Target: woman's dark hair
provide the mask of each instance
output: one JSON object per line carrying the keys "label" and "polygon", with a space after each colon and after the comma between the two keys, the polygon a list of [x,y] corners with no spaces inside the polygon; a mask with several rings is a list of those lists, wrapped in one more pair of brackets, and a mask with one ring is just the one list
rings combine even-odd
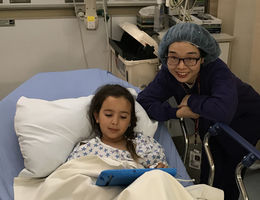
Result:
{"label": "woman's dark hair", "polygon": [[201,58],[205,58],[207,55],[207,53],[201,49],[199,48],[198,48],[200,52],[200,56]]}
{"label": "woman's dark hair", "polygon": [[131,118],[130,125],[124,134],[126,138],[127,148],[127,149],[135,161],[138,157],[137,153],[136,155],[135,147],[132,140],[136,137],[136,133],[134,131],[137,122],[137,118],[135,112],[135,100],[131,93],[124,87],[117,84],[107,84],[97,89],[96,93],[92,99],[88,113],[88,114],[91,124],[93,130],[97,135],[101,137],[102,135],[99,124],[95,121],[94,113],[99,113],[103,103],[107,97],[111,96],[114,97],[123,97],[130,102],[131,106]]}

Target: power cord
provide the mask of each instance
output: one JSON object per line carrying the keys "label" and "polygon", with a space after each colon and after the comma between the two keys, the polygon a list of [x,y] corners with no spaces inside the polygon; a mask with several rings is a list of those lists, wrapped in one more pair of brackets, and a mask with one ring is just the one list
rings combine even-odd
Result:
{"label": "power cord", "polygon": [[76,0],[73,0],[74,11],[77,18],[78,25],[80,33],[80,37],[82,46],[82,50],[85,64],[86,68],[90,68],[89,67],[86,55],[85,47],[83,37],[81,25],[81,21],[85,20],[84,19],[84,12],[83,10],[79,12],[79,9],[77,9],[77,5],[75,1]]}

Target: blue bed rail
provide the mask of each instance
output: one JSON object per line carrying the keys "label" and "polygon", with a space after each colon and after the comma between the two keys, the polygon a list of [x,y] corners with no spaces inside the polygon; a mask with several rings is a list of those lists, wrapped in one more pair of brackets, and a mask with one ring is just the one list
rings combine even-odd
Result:
{"label": "blue bed rail", "polygon": [[[256,159],[260,160],[260,151],[258,150],[252,145],[242,137],[235,131],[227,125],[222,123],[216,123],[209,129],[209,133],[212,135],[215,135],[224,131],[226,133],[232,138],[245,148],[249,152],[250,152],[252,156],[249,158],[257,160]],[[248,167],[251,165],[247,166]]]}

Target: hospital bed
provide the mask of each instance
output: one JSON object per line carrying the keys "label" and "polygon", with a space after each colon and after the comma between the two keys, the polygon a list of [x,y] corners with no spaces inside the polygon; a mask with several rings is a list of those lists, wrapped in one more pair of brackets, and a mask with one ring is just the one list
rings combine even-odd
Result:
{"label": "hospital bed", "polygon": [[[76,98],[93,94],[98,87],[104,84],[110,83],[111,84],[120,84],[128,88],[133,88],[138,93],[139,89],[118,78],[106,71],[98,69],[82,69],[84,70],[79,70],[59,72],[50,72],[40,73],[34,76],[25,82],[7,96],[0,101],[0,200],[11,200],[14,198],[13,185],[13,180],[24,167],[24,160],[22,156],[14,126],[14,117],[15,117],[17,101],[22,97],[41,99],[49,101],[70,98]],[[169,166],[177,169],[177,177],[184,179],[190,179],[189,175],[188,175],[181,159],[169,134],[167,129],[163,124],[159,123],[154,138],[162,144],[165,150],[167,159]],[[191,182],[183,182],[183,186],[191,185]]]}
{"label": "hospital bed", "polygon": [[[260,172],[260,167],[259,163],[260,159],[260,151],[258,150],[252,145],[248,142],[235,131],[226,124],[218,122],[211,126],[205,136],[202,142],[208,159],[210,169],[209,172],[208,185],[212,186],[214,181],[215,169],[214,158],[211,153],[209,142],[212,137],[223,134],[228,134],[230,140],[234,140],[242,146],[240,147],[247,150],[248,154],[244,155],[244,157],[238,165],[237,164],[235,175],[237,185],[240,192],[240,199],[246,200],[251,199],[251,200],[258,199],[260,194],[259,190]],[[188,151],[190,143],[189,138],[189,132],[187,124],[188,124],[186,120],[182,118],[178,120],[183,135],[184,145],[184,151],[182,157],[185,162],[188,155]],[[246,172],[243,179],[242,177],[242,172],[243,168]],[[170,122],[167,122],[166,126],[168,127]]]}
{"label": "hospital bed", "polygon": [[[210,167],[210,172],[208,182],[209,185],[213,185],[215,168],[214,162],[214,158],[213,158],[210,150],[209,141],[211,137],[222,134],[226,134],[231,137],[229,138],[233,140],[234,140],[240,144],[242,148],[246,149],[248,153],[247,155],[244,155],[244,157],[238,165],[237,164],[235,175],[236,173],[236,182],[239,189],[241,198],[245,200],[251,199],[251,200],[255,199],[259,199],[259,181],[255,181],[256,183],[258,182],[258,184],[253,186],[258,193],[249,195],[250,194],[246,191],[249,190],[249,192],[253,188],[246,188],[242,176],[242,171],[243,169],[247,170],[247,172],[254,174],[255,178],[255,180],[260,180],[260,168],[257,167],[254,171],[249,168],[254,165],[256,160],[260,161],[260,151],[258,150],[252,145],[248,142],[235,131],[227,125],[223,123],[217,123],[215,124],[209,128],[208,133],[205,135],[203,143],[205,148],[206,154],[207,155]],[[247,174],[246,172],[245,176],[245,178]]]}

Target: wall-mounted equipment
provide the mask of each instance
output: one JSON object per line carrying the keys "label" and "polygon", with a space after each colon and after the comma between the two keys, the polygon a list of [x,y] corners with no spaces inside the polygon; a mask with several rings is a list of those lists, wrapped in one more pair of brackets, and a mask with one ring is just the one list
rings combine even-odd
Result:
{"label": "wall-mounted equipment", "polygon": [[96,0],[85,0],[85,20],[86,28],[90,30],[95,30],[97,27],[98,23],[98,19],[96,11]]}

